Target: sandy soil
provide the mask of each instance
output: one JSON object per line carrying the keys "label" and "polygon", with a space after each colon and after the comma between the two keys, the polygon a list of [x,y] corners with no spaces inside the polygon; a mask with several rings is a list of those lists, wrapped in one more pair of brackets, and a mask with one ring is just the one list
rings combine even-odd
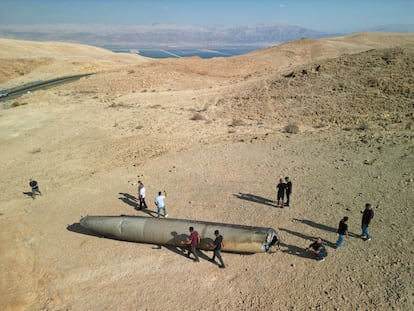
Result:
{"label": "sandy soil", "polygon": [[[0,102],[0,159],[2,192],[0,196],[0,310],[13,310],[412,310],[414,306],[413,216],[414,158],[413,130],[414,76],[414,35],[382,34],[358,34],[347,37],[321,40],[301,40],[238,57],[203,60],[198,58],[153,60],[134,55],[117,54],[87,46],[56,43],[37,43],[0,39],[0,89],[12,88],[25,83],[78,73],[97,72],[93,76],[71,83],[32,93],[11,101]],[[220,269],[205,259],[212,253],[205,251],[200,263],[195,263],[169,248],[145,244],[124,242],[95,236],[80,227],[79,220],[84,215],[130,215],[153,216],[156,209],[151,203],[157,192],[167,190],[167,207],[170,217],[270,227],[278,231],[283,239],[280,249],[273,253],[251,255],[223,253],[226,269]],[[294,186],[291,207],[279,209],[266,200],[276,200],[276,181],[289,175]],[[366,201],[375,205],[375,217],[370,228],[373,240],[366,242],[359,238],[361,213]],[[319,235],[325,241],[329,254],[324,263],[316,261],[303,250]],[[350,236],[342,249],[334,250],[338,222],[345,215],[349,216]],[[148,213],[135,210],[137,179],[144,181],[150,206]],[[43,195],[33,200],[27,194],[29,177],[38,180]]]}

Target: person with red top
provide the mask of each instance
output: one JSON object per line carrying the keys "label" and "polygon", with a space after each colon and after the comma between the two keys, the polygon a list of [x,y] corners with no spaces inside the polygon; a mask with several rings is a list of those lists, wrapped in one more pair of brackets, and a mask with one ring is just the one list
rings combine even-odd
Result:
{"label": "person with red top", "polygon": [[180,243],[184,244],[189,245],[189,247],[187,257],[190,258],[190,255],[192,252],[195,258],[194,261],[197,262],[199,262],[199,257],[198,257],[196,248],[197,248],[200,242],[200,236],[196,230],[191,226],[190,228],[189,226],[190,235],[188,241],[183,241]]}

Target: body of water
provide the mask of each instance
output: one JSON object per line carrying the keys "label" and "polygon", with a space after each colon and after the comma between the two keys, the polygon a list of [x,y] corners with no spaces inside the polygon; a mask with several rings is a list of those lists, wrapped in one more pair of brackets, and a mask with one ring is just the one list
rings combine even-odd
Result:
{"label": "body of water", "polygon": [[196,56],[203,58],[224,57],[228,57],[232,56],[245,54],[252,51],[260,49],[258,48],[228,48],[208,49],[174,48],[158,49],[146,48],[140,49],[117,47],[103,47],[114,52],[121,53],[135,53],[146,57],[155,58],[176,58]]}

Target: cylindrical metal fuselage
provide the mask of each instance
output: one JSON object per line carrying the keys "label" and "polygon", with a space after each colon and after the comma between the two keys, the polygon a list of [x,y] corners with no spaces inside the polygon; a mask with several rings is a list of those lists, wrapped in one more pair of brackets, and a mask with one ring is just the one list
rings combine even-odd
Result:
{"label": "cylindrical metal fuselage", "polygon": [[81,226],[100,234],[122,240],[162,245],[183,246],[182,242],[188,240],[190,226],[200,234],[201,238],[199,249],[211,250],[215,239],[214,231],[218,230],[223,237],[225,246],[223,251],[232,252],[248,253],[267,252],[271,246],[279,242],[279,237],[273,228],[256,227],[240,225],[209,222],[180,219],[144,217],[138,216],[85,216],[80,221]]}

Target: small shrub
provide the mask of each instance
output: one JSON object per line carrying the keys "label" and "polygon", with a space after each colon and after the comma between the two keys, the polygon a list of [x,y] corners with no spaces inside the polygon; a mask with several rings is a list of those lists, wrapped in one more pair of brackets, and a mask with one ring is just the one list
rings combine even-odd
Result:
{"label": "small shrub", "polygon": [[366,130],[370,128],[370,124],[366,121],[362,121],[358,127],[357,129],[360,130]]}
{"label": "small shrub", "polygon": [[313,128],[317,129],[322,128],[326,126],[324,123],[319,123],[313,126],[315,127]]}
{"label": "small shrub", "polygon": [[21,106],[27,105],[28,103],[13,102],[11,105],[12,109],[13,108]]}
{"label": "small shrub", "polygon": [[114,101],[113,103],[112,103],[109,105],[107,106],[110,108],[114,108],[118,106]]}
{"label": "small shrub", "polygon": [[198,121],[201,120],[205,120],[205,118],[202,114],[198,113],[194,113],[194,115],[189,119],[192,120]]}
{"label": "small shrub", "polygon": [[295,134],[299,133],[299,128],[296,124],[292,124],[292,123],[284,127],[284,130],[286,133]]}
{"label": "small shrub", "polygon": [[233,127],[242,126],[246,125],[246,124],[243,120],[237,119],[233,119],[231,124],[229,125]]}

